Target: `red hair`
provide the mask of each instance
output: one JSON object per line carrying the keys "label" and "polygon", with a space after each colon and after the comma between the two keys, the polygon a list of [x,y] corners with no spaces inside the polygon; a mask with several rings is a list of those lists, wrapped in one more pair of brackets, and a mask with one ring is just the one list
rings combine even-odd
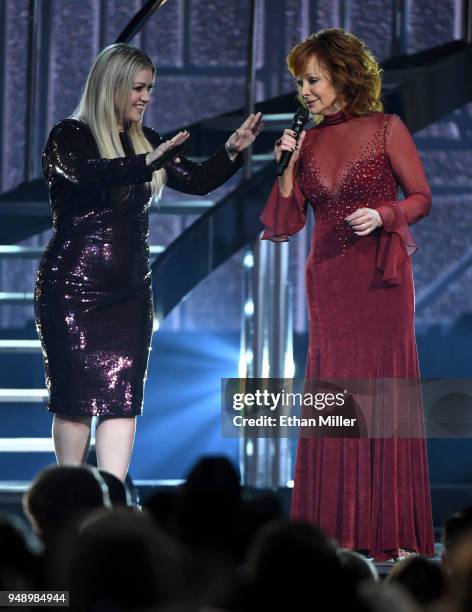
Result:
{"label": "red hair", "polygon": [[[383,111],[383,105],[381,99],[381,78],[382,70],[372,53],[361,40],[351,33],[339,28],[328,28],[313,34],[306,40],[296,45],[290,52],[287,58],[288,68],[294,77],[302,75],[309,60],[313,55],[328,74],[344,106],[346,111],[356,116],[364,115],[374,111]],[[303,99],[299,96],[300,101],[305,104]]]}

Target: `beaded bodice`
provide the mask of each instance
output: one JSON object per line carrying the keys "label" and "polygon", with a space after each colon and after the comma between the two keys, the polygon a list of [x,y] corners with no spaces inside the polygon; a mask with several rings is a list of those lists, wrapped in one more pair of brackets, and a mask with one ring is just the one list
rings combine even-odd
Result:
{"label": "beaded bodice", "polygon": [[[400,270],[404,261],[417,249],[408,227],[429,214],[431,207],[431,192],[413,138],[399,116],[375,112],[357,118],[341,111],[328,117],[320,124],[307,132],[295,167],[293,190],[288,197],[280,192],[279,181],[275,182],[260,218],[265,227],[262,238],[279,242],[287,240],[303,228],[307,220],[307,203],[313,208],[316,220],[312,237],[311,261],[319,263],[328,262],[347,253],[362,253],[368,258],[373,248],[377,267],[382,273],[382,281],[390,286],[402,283]],[[382,225],[367,235],[359,237],[344,219],[358,209],[370,207],[378,211]],[[403,191],[404,199],[397,201],[398,187]]]}
{"label": "beaded bodice", "polygon": [[356,237],[344,220],[350,214],[361,207],[375,208],[385,202],[396,200],[398,188],[386,151],[389,121],[392,116],[377,112],[365,117],[354,117],[340,111],[328,117],[318,126],[308,131],[300,156],[298,180],[302,192],[313,208],[316,220],[324,224],[334,225],[338,244],[344,250]]}
{"label": "beaded bodice", "polygon": [[386,141],[389,116],[380,113],[375,116],[353,118],[345,115],[343,121],[320,126],[309,131],[301,153],[299,181],[302,191],[313,207],[317,217],[338,223],[360,206],[370,207],[374,208],[384,201],[395,200],[397,195],[397,184],[386,153]]}

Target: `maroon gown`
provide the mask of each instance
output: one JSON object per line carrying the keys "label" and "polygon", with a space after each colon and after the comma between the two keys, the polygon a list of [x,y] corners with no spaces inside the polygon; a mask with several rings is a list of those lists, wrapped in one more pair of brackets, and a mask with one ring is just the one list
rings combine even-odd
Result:
{"label": "maroon gown", "polygon": [[[428,215],[431,205],[431,193],[412,137],[399,116],[376,112],[358,118],[340,111],[308,131],[294,170],[295,182],[292,196],[284,199],[275,183],[261,218],[266,228],[262,238],[282,242],[305,226],[308,205],[314,209],[315,222],[311,248],[306,267],[306,277],[310,330],[306,377],[310,379],[373,379],[420,378],[414,330],[414,291],[410,256],[416,248],[408,226]],[[425,437],[413,438],[300,438],[298,443],[291,517],[314,523],[345,547],[367,551],[379,560],[390,557],[400,548],[412,549],[428,556],[434,555],[434,544]],[[375,208],[379,213],[384,224],[368,236],[358,237],[343,219],[360,207]],[[398,185],[406,198],[397,202]]]}

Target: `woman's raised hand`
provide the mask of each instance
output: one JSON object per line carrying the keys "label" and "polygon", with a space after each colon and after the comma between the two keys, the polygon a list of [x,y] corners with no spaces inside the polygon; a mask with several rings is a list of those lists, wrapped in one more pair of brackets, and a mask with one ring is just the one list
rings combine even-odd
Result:
{"label": "woman's raised hand", "polygon": [[274,155],[277,162],[279,162],[283,151],[288,151],[293,152],[287,170],[291,170],[298,159],[301,147],[306,135],[306,131],[302,131],[297,141],[295,132],[290,129],[285,129],[281,137],[275,142],[274,151]]}
{"label": "woman's raised hand", "polygon": [[147,165],[151,164],[164,154],[171,149],[176,148],[184,142],[189,138],[190,134],[186,130],[176,134],[173,138],[162,143],[151,152],[147,154],[146,159]]}
{"label": "woman's raised hand", "polygon": [[262,115],[259,111],[258,113],[249,115],[249,116],[243,123],[229,138],[225,144],[226,151],[232,160],[241,152],[253,143],[263,128]]}

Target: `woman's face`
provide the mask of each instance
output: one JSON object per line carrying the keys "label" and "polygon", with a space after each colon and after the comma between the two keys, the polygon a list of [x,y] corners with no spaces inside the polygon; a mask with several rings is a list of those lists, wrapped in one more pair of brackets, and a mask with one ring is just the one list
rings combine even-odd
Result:
{"label": "woman's face", "polygon": [[154,84],[154,79],[153,72],[149,69],[142,69],[137,74],[132,88],[129,95],[127,111],[126,112],[126,122],[141,122],[143,117],[144,112],[149,102],[150,102],[151,94]]}
{"label": "woman's face", "polygon": [[316,56],[312,55],[307,62],[305,68],[305,73],[297,77],[297,83],[299,94],[304,98],[311,113],[324,115],[333,113],[338,109],[332,108],[338,96],[337,92],[334,88],[330,76],[318,62]]}

